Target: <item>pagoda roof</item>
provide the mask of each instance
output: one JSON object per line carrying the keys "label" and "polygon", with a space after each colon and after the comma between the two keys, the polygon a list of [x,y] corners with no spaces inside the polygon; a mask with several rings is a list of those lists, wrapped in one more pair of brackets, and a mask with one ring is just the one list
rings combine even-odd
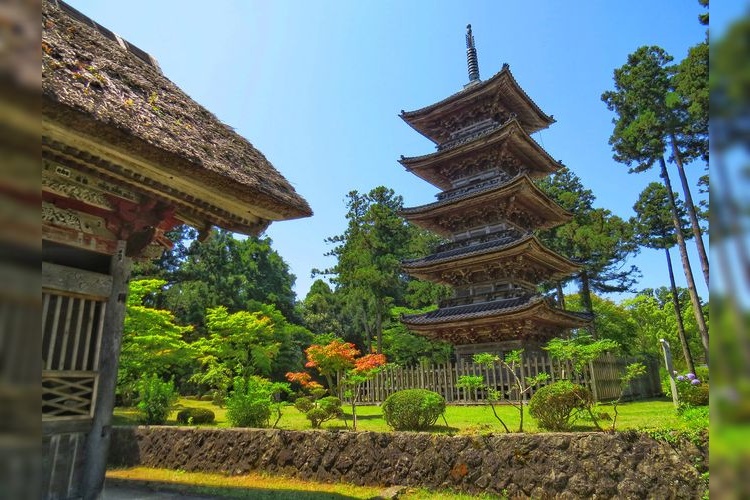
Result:
{"label": "pagoda roof", "polygon": [[[512,223],[513,214],[518,214],[521,208],[536,215],[540,222],[534,229],[545,229],[557,226],[566,222],[572,218],[572,214],[564,209],[550,198],[524,174],[503,183],[485,182],[483,187],[471,189],[429,204],[401,209],[400,214],[408,220],[425,229],[447,236],[453,233],[453,229],[445,224],[445,220],[454,220],[459,213],[486,209],[499,210],[504,207],[511,213],[503,214]],[[512,199],[512,207],[504,205],[511,205],[506,201]]]}
{"label": "pagoda roof", "polygon": [[444,118],[450,115],[457,115],[464,111],[482,108],[488,119],[502,109],[517,116],[524,129],[529,133],[545,128],[555,122],[553,117],[544,113],[519,85],[510,70],[509,65],[504,64],[501,70],[489,79],[469,85],[460,91],[434,104],[412,111],[401,111],[400,117],[419,133],[438,144],[446,142],[450,133],[445,127]]}
{"label": "pagoda roof", "polygon": [[168,199],[178,207],[177,216],[201,225],[216,225],[246,234],[255,234],[265,229],[271,221],[312,216],[309,205],[292,186],[253,145],[195,101],[163,75],[156,62],[151,56],[61,1],[43,1],[42,6],[42,127],[43,143],[124,184],[146,190],[158,197]]}
{"label": "pagoda roof", "polygon": [[561,330],[586,326],[592,321],[591,314],[563,310],[554,306],[546,299],[537,295],[527,296],[496,300],[489,302],[443,308],[422,314],[401,316],[401,320],[411,331],[435,339],[446,340],[457,345],[489,342],[528,337],[550,337]]}
{"label": "pagoda roof", "polygon": [[402,156],[399,161],[407,170],[442,190],[452,189],[454,179],[466,176],[463,172],[467,167],[477,163],[477,158],[485,155],[493,164],[511,158],[533,178],[543,177],[557,171],[560,167],[560,163],[552,158],[524,129],[515,117],[500,125],[487,129],[468,141],[429,154],[413,157]]}
{"label": "pagoda roof", "polygon": [[529,233],[519,238],[512,235],[465,247],[454,248],[443,252],[439,252],[422,258],[403,262],[402,267],[409,275],[419,278],[453,284],[443,276],[459,270],[464,271],[479,267],[496,266],[503,268],[503,263],[510,261],[529,269],[533,266],[537,268],[541,267],[545,269],[545,279],[557,279],[569,276],[580,269],[580,265],[564,257],[544,246],[535,235]]}

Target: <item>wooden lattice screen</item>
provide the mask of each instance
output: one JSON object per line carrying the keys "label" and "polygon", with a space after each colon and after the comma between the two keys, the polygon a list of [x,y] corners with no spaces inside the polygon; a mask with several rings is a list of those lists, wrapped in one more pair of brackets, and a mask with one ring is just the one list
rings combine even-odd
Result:
{"label": "wooden lattice screen", "polygon": [[[43,288],[42,319],[43,336],[42,353],[43,370],[42,375],[42,420],[64,420],[87,419],[93,415],[98,377],[99,358],[106,304],[106,295],[94,296],[71,291]],[[89,273],[71,270],[79,279]],[[57,271],[65,270],[60,266],[46,266]],[[106,292],[107,279],[103,279],[103,288]],[[85,280],[81,280],[81,288],[85,289]],[[108,276],[98,275],[99,281]]]}

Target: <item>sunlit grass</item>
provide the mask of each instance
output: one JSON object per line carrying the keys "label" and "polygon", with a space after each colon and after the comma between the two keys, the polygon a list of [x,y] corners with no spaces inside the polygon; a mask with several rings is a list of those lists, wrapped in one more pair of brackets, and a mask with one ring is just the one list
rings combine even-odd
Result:
{"label": "sunlit grass", "polygon": [[107,479],[114,479],[158,483],[160,489],[176,490],[182,493],[199,494],[234,498],[277,499],[297,499],[340,498],[344,497],[362,499],[371,498],[380,494],[383,488],[351,485],[346,483],[320,483],[285,477],[253,472],[241,475],[227,475],[215,473],[191,472],[143,467],[134,467],[126,469],[115,469],[107,471]]}
{"label": "sunlit grass", "polygon": [[[619,405],[616,426],[617,430],[653,428],[670,428],[679,429],[684,427],[684,422],[677,414],[671,401],[665,399],[633,402]],[[442,419],[438,419],[432,431],[442,433],[503,433],[504,429],[494,416],[489,406],[479,405],[451,405],[446,408],[445,417],[448,427]],[[382,411],[378,405],[357,406],[358,423],[357,427],[359,431],[387,432],[391,430],[382,417]],[[180,398],[168,419],[166,425],[178,425],[176,419],[177,411],[187,407],[212,409],[216,416],[215,423],[206,427],[230,427],[226,415],[226,409],[213,405],[212,402]],[[304,415],[292,406],[283,408],[283,415],[277,427],[288,430],[303,430],[312,428]],[[114,425],[138,425],[138,410],[131,408],[115,408]],[[512,431],[517,431],[519,422],[519,414],[516,408],[506,405],[496,406],[498,413]],[[351,409],[346,407],[345,416],[346,424],[340,419],[324,422],[321,429],[338,430],[351,429]],[[524,417],[524,432],[540,432],[537,424],[525,408]],[[574,430],[584,431],[596,429],[591,422],[584,414],[574,424]],[[595,408],[594,414],[605,414],[610,418],[614,418],[614,412],[611,404],[603,403]],[[607,430],[611,426],[611,419],[600,420],[600,425]]]}
{"label": "sunlit grass", "polygon": [[[309,500],[346,498],[359,499],[368,499],[383,496],[385,487],[360,486],[344,483],[324,483],[254,472],[238,475],[232,475],[139,467],[116,469],[107,471],[107,478],[118,480],[123,484],[138,488],[146,484],[151,488],[178,492],[183,494],[204,495],[227,498],[280,499]],[[474,495],[444,491],[434,491],[423,488],[405,488],[398,497],[407,500],[462,500],[499,498],[491,495]]]}

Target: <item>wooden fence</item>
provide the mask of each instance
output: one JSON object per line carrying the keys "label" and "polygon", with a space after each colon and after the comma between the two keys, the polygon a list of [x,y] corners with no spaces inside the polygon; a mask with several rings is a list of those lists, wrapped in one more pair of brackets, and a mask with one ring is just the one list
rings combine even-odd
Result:
{"label": "wooden fence", "polygon": [[[471,362],[458,361],[434,365],[420,365],[408,367],[388,366],[363,385],[360,394],[359,403],[381,403],[391,394],[402,389],[421,388],[432,390],[442,395],[448,403],[467,404],[483,402],[486,397],[486,391],[460,388],[456,386],[459,377],[464,375],[483,376],[488,386],[499,391],[505,401],[516,401],[519,395],[513,390],[514,378],[507,368],[498,366],[490,368]],[[590,364],[574,381],[589,388],[598,402],[615,399],[620,395],[620,380],[627,364],[634,362],[635,358],[617,357],[607,354]],[[570,364],[549,358],[546,354],[523,356],[521,365],[515,371],[522,380],[546,372],[550,377],[549,382],[567,378],[573,373]],[[659,362],[655,359],[644,361],[647,369],[646,375],[633,381],[624,394],[624,399],[639,399],[660,396],[662,392],[659,376]],[[532,391],[524,395],[525,399],[530,398]]]}

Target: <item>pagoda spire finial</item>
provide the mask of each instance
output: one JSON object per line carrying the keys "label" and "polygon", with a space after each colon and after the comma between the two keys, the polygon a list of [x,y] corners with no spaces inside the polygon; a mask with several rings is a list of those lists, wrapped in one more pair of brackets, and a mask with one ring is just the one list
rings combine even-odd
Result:
{"label": "pagoda spire finial", "polygon": [[479,81],[479,70],[477,54],[474,42],[474,38],[472,32],[471,23],[466,26],[467,31],[466,36],[467,58],[469,80],[469,84]]}

